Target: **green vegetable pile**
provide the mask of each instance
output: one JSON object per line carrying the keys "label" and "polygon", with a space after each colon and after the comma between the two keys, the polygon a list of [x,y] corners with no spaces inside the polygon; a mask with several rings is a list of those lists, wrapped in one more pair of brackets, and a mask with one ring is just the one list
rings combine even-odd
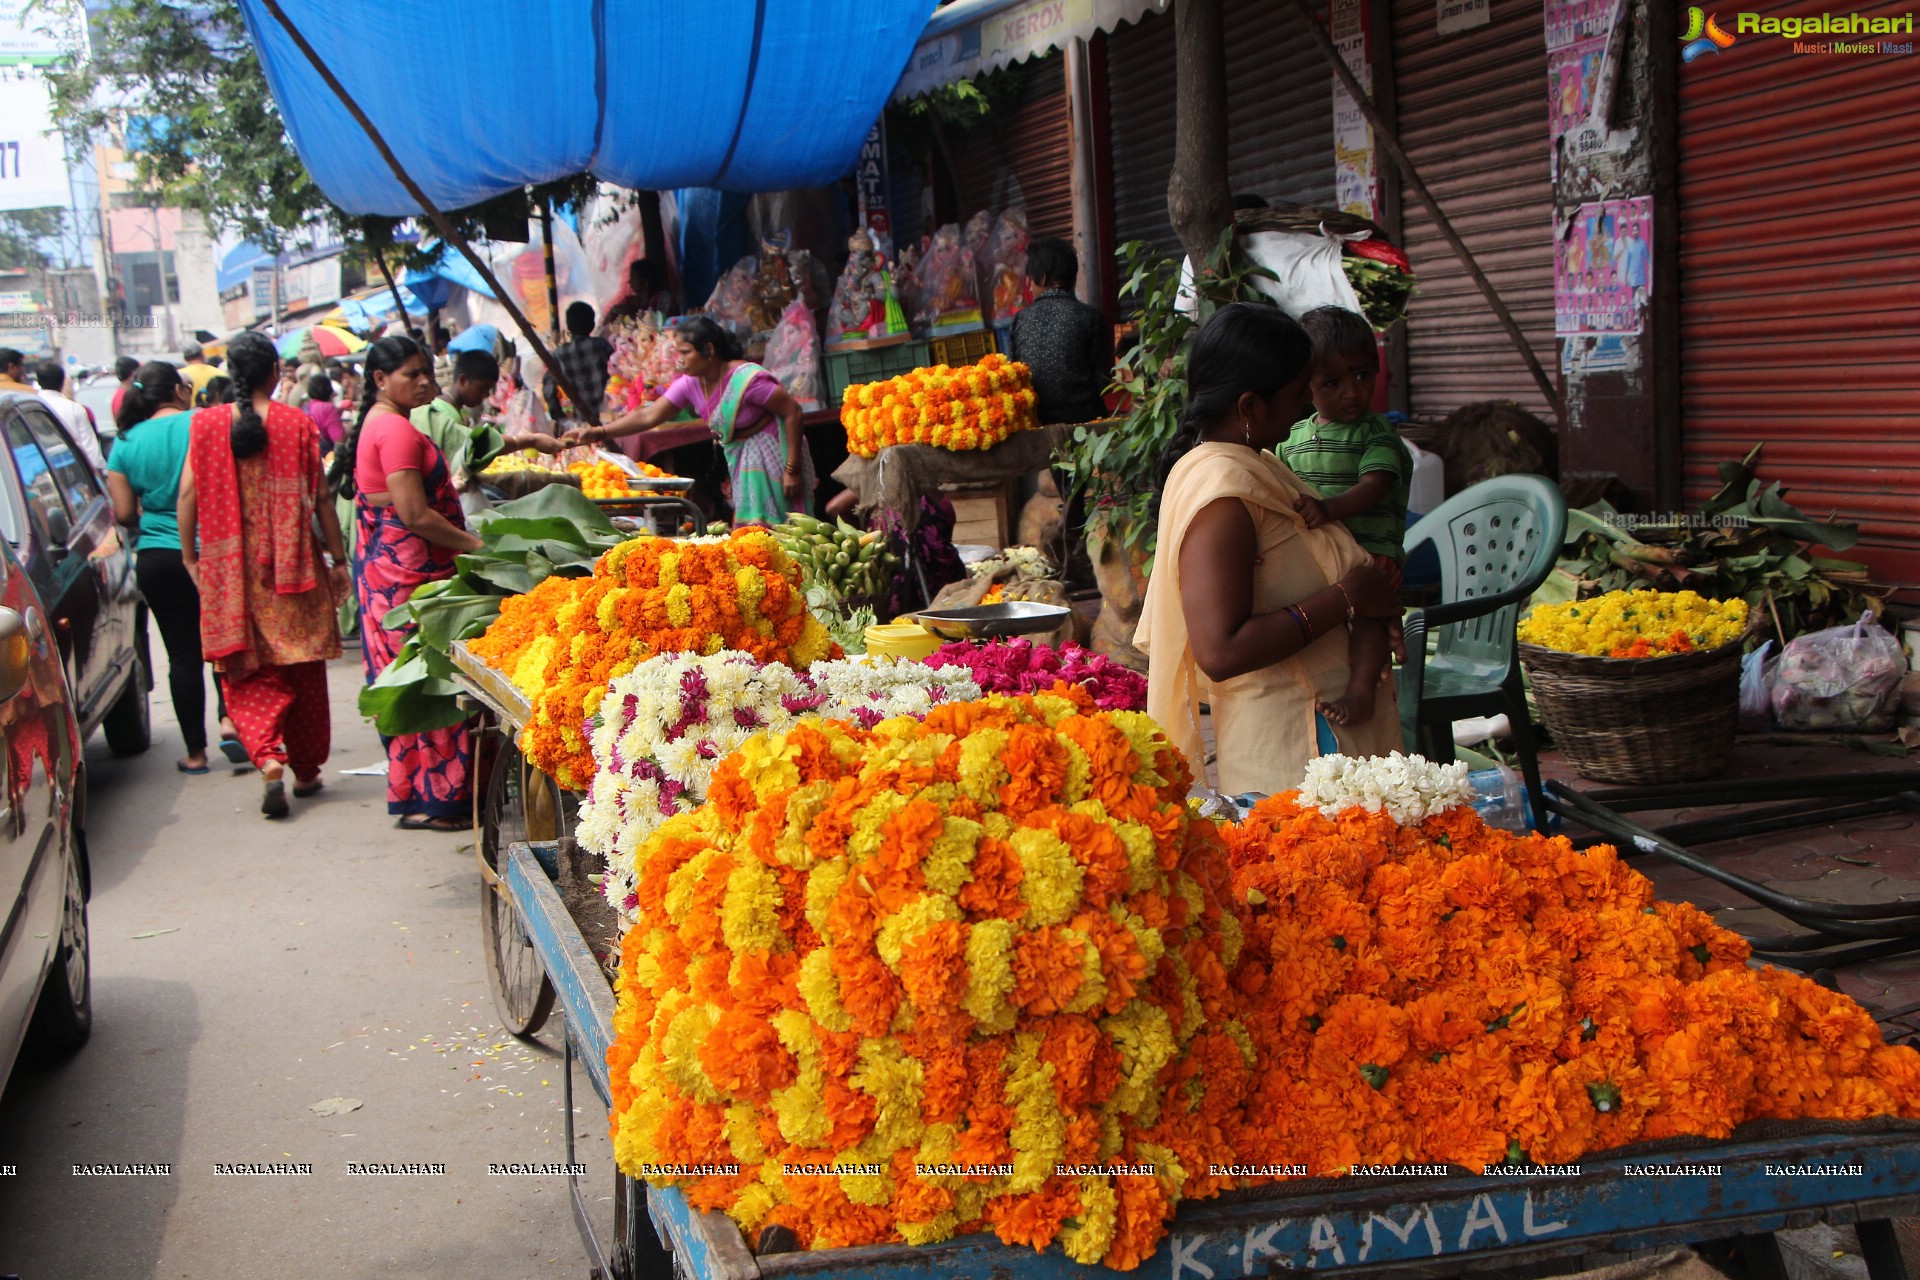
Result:
{"label": "green vegetable pile", "polygon": [[821,588],[838,603],[864,602],[884,593],[903,562],[880,531],[862,531],[842,520],[830,523],[799,512],[771,531],[779,545],[800,564],[804,587]]}
{"label": "green vegetable pile", "polygon": [[1783,645],[1796,636],[1851,622],[1863,615],[1878,617],[1885,603],[1885,589],[1872,583],[1865,564],[1814,553],[1816,548],[1843,552],[1858,541],[1858,526],[1850,522],[1817,522],[1787,501],[1781,484],[1762,482],[1754,473],[1763,445],[1757,445],[1740,461],[1719,464],[1722,487],[1700,510],[1669,526],[1634,526],[1606,503],[1569,513],[1566,547],[1558,566],[1580,599],[1618,589],[1693,590],[1715,599],[1742,598],[1765,624],[1756,641],[1770,629]]}
{"label": "green vegetable pile", "polygon": [[1383,331],[1405,315],[1408,303],[1415,291],[1414,276],[1387,262],[1349,254],[1341,259],[1341,264],[1368,321],[1378,331]]}
{"label": "green vegetable pile", "polygon": [[409,601],[387,612],[381,624],[390,629],[415,628],[393,663],[360,694],[359,709],[387,736],[424,732],[456,725],[468,716],[450,654],[453,643],[478,636],[497,618],[503,597],[524,593],[549,576],[589,577],[595,560],[606,550],[627,539],[593,501],[575,487],[555,485],[473,517],[473,527],[486,544],[479,552],[456,557],[454,577],[416,587]]}

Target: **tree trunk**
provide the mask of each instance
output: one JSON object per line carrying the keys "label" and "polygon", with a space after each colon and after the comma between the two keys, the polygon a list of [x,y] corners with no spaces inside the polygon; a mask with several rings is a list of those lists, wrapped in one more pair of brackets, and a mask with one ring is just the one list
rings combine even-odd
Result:
{"label": "tree trunk", "polygon": [[1221,0],[1178,0],[1175,6],[1176,72],[1176,160],[1168,183],[1169,218],[1196,270],[1203,268],[1225,230],[1233,224],[1232,195],[1228,181],[1226,141],[1226,65]]}

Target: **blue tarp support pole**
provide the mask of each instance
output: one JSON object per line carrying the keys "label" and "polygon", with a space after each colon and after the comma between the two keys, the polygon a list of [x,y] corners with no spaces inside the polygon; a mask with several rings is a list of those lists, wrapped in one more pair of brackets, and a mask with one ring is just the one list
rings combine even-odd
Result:
{"label": "blue tarp support pole", "polygon": [[583,402],[553,354],[494,275],[487,263],[475,252],[443,212],[432,202],[404,169],[376,127],[284,11],[278,0],[260,0],[367,136],[405,190],[433,222],[445,241],[455,246],[493,290],[497,301],[505,307],[569,401],[590,425],[599,425],[599,405]]}
{"label": "blue tarp support pole", "polygon": [[410,336],[415,333],[411,319],[400,294],[397,282],[385,260],[384,253],[375,248],[374,257],[382,277],[388,287],[399,314],[400,319]]}

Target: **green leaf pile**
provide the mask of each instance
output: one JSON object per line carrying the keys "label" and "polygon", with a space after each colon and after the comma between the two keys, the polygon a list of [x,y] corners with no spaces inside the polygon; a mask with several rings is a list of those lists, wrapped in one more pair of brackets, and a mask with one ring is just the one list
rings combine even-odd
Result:
{"label": "green leaf pile", "polygon": [[473,518],[475,530],[486,544],[479,552],[456,557],[454,577],[417,587],[409,601],[389,611],[380,624],[390,629],[413,629],[395,661],[360,694],[359,709],[386,735],[426,732],[456,725],[468,716],[451,656],[453,643],[481,635],[498,615],[502,598],[524,592],[551,575],[586,577],[602,552],[627,539],[592,500],[571,486],[550,486]]}

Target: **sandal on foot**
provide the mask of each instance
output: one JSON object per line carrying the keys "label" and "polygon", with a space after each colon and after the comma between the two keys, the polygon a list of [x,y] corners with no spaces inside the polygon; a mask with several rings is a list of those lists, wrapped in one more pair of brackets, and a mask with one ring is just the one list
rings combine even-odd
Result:
{"label": "sandal on foot", "polygon": [[190,775],[204,775],[210,773],[210,765],[202,764],[196,767],[190,765],[183,759],[176,762],[176,767],[179,772]]}
{"label": "sandal on foot", "polygon": [[409,815],[404,817],[396,824],[399,829],[406,831],[428,831],[450,833],[464,832],[469,830],[469,824],[464,820],[451,816],[426,817],[421,815]]}
{"label": "sandal on foot", "polygon": [[292,789],[292,795],[296,798],[309,798],[323,791],[324,781],[317,777],[309,782],[297,782]]}
{"label": "sandal on foot", "polygon": [[261,813],[269,819],[285,818],[291,812],[284,781],[274,780],[265,784],[261,806]]}
{"label": "sandal on foot", "polygon": [[220,740],[219,749],[230,763],[237,766],[250,764],[249,758],[243,744],[236,738],[227,737]]}

